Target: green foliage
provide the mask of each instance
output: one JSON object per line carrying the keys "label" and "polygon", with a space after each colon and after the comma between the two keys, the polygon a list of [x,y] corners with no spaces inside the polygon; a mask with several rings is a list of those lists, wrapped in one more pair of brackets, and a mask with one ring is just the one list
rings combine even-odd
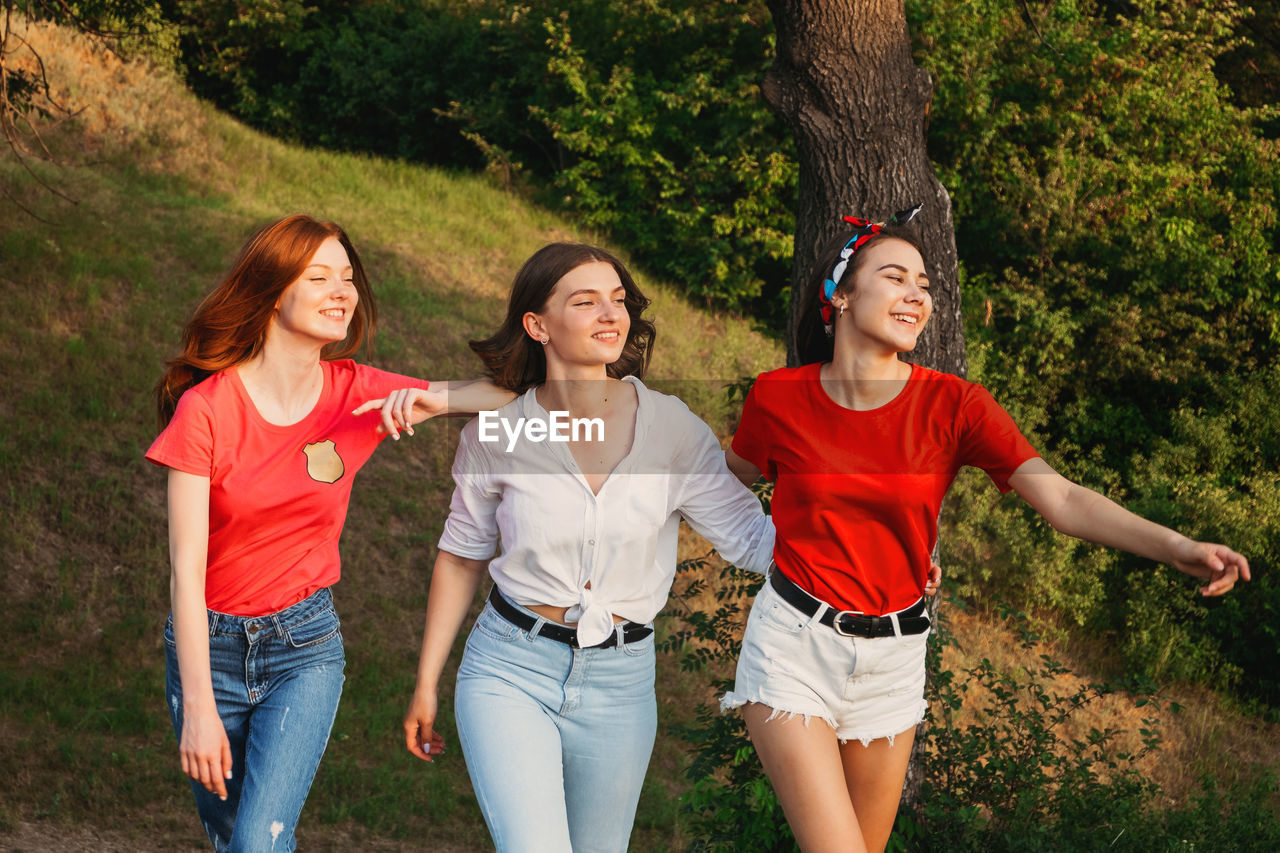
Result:
{"label": "green foliage", "polygon": [[1150,674],[1231,683],[1275,705],[1280,702],[1269,622],[1261,618],[1277,604],[1268,570],[1280,559],[1275,481],[1280,455],[1274,427],[1261,422],[1275,406],[1275,359],[1280,350],[1279,149],[1257,129],[1275,116],[1274,108],[1237,107],[1213,73],[1217,56],[1233,47],[1242,10],[1231,1],[1021,4],[999,0],[907,4],[919,59],[938,79],[930,126],[931,150],[943,182],[952,192],[963,271],[971,376],[990,386],[1048,459],[1068,476],[1194,538],[1222,541],[1247,554],[1260,579],[1224,604],[1193,604],[1189,581],[1174,584],[1147,562],[1124,554],[1106,555],[1057,536],[1011,502],[993,503],[962,482],[948,512],[963,535],[943,538],[952,558],[963,558],[958,583],[979,595],[993,583],[1030,610],[1052,609],[1096,630],[1118,632],[1130,664]]}
{"label": "green foliage", "polygon": [[773,53],[773,38],[760,3],[656,3],[649,0],[594,2],[556,5],[561,14],[541,20],[548,50],[547,81],[529,108],[529,115],[549,133],[564,160],[551,179],[559,201],[580,214],[585,223],[614,234],[664,274],[683,283],[689,294],[729,308],[770,307],[759,301],[768,278],[773,298],[780,292],[790,254],[796,167],[781,128],[759,96],[759,81]]}
{"label": "green foliage", "polygon": [[161,0],[166,17],[179,26],[182,66],[190,84],[200,94],[252,121],[263,123],[272,88],[292,79],[296,52],[304,52],[309,44],[311,31],[308,25],[321,19],[330,9],[300,0]]}
{"label": "green foliage", "polygon": [[[1280,103],[1280,8],[1273,2],[1249,2],[1249,10],[1237,25],[1235,31],[1241,42],[1221,57],[1214,68],[1217,76],[1230,86],[1236,99],[1240,103],[1258,107]],[[1280,121],[1273,120],[1268,123],[1268,135],[1274,139],[1280,131]]]}
{"label": "green foliage", "polygon": [[325,0],[264,0],[248,4],[214,0],[164,0],[181,29],[185,71],[189,84],[201,95],[275,135],[332,148],[453,166],[477,167],[483,162],[459,136],[458,123],[443,116],[455,91],[483,90],[495,74],[518,76],[518,69],[478,60],[487,54],[480,16],[449,3],[347,3]]}
{"label": "green foliage", "polygon": [[[744,849],[790,853],[797,848],[777,800],[750,743],[740,713],[721,713],[718,707],[701,702],[692,723],[673,727],[672,733],[694,747],[694,758],[686,774],[691,786],[682,799],[682,808],[691,815],[690,827],[696,837],[689,849],[729,853]],[[720,695],[733,688],[733,666],[740,652],[742,628],[750,601],[762,585],[763,577],[728,566],[715,581],[710,579],[706,559],[683,560],[677,567],[677,582],[668,612],[678,624],[661,646],[663,651],[678,653],[682,670],[710,675],[714,693]],[[690,602],[711,594],[717,603],[714,612]]]}

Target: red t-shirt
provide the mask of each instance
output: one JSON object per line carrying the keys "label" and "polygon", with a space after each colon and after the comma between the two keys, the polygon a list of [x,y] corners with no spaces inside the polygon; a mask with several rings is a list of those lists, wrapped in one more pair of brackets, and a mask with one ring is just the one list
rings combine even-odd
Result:
{"label": "red t-shirt", "polygon": [[403,387],[428,388],[425,381],[382,371],[349,360],[323,361],[324,386],[316,406],[301,422],[287,426],[272,425],[259,414],[234,368],[213,375],[183,393],[173,418],[147,451],[146,458],[159,465],[210,478],[209,535],[205,595],[208,609],[239,616],[263,615],[283,609],[340,579],[339,543],[355,472],[365,463],[384,436],[376,433],[381,413],[374,411],[355,418],[350,412],[360,404]]}
{"label": "red t-shirt", "polygon": [[867,411],[849,410],[832,401],[819,380],[820,363],[761,374],[749,394],[732,445],[734,453],[756,465],[775,486],[771,506],[776,529],[775,562],[787,577],[818,598],[837,608],[880,614],[902,610],[920,598],[926,582],[942,499],[962,465],[983,468],[1002,492],[1009,491],[1007,479],[1024,461],[1039,456],[984,387],[950,375],[915,366],[903,390],[886,405]]}

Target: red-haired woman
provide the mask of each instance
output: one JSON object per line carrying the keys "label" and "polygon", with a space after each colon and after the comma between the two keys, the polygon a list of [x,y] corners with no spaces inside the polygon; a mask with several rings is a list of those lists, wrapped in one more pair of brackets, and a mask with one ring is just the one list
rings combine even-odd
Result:
{"label": "red-haired woman", "polygon": [[853,228],[828,250],[809,291],[797,338],[805,366],[762,374],[748,396],[729,457],[730,466],[748,484],[763,474],[776,483],[771,505],[777,531],[774,573],[752,604],[733,691],[721,702],[727,708],[742,706],[747,728],[802,851],[883,850],[893,827],[916,724],[924,715],[925,646],[930,624],[921,596],[925,587],[941,501],[961,465],[983,468],[1001,491],[1014,490],[1061,532],[1165,562],[1208,582],[1200,592],[1219,596],[1250,575],[1246,559],[1225,546],[1198,542],[1134,515],[1099,494],[1063,478],[1038,456],[1010,418],[982,386],[903,362],[897,356],[912,350],[933,309],[923,254],[906,232],[854,219]]}
{"label": "red-haired woman", "polygon": [[182,353],[170,361],[156,392],[162,430],[146,457],[167,468],[172,611],[166,630],[167,697],[185,774],[189,775],[204,828],[217,851],[294,850],[294,829],[328,739],[344,679],[344,649],[329,589],[340,578],[339,543],[354,474],[388,433],[397,436],[397,414],[388,403],[380,417],[367,402],[408,384],[420,388],[419,412],[444,413],[450,404],[468,412],[503,404],[512,396],[484,382],[446,399],[448,387],[381,371],[347,359],[371,338],[375,320],[374,299],[358,256],[341,227],[297,214],[264,227],[252,236],[219,286],[199,305],[184,332]]}

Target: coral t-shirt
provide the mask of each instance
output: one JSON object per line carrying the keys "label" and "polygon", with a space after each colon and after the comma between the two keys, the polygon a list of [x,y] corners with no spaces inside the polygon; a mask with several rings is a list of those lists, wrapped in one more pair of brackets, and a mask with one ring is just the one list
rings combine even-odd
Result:
{"label": "coral t-shirt", "polygon": [[880,615],[909,607],[921,596],[927,577],[941,502],[962,465],[982,468],[1002,492],[1008,491],[1008,477],[1024,462],[1038,456],[1009,416],[981,385],[914,365],[910,378],[897,396],[876,410],[856,411],[838,405],[827,393],[819,380],[820,363],[762,373],[749,393],[732,446],[735,453],[757,466],[775,485],[771,509],[777,532],[774,558],[778,568],[807,592],[835,607]]}
{"label": "coral t-shirt", "polygon": [[381,416],[376,410],[357,417],[350,414],[359,404],[404,387],[428,388],[428,382],[383,371],[347,360],[322,361],[324,386],[315,408],[299,422],[285,427],[267,422],[257,410],[234,368],[216,373],[183,393],[173,418],[145,454],[155,464],[210,478],[209,533],[205,593],[207,609],[239,616],[257,616],[279,611],[336,582],[340,578],[339,540],[345,520],[353,477],[385,436],[375,432]]}

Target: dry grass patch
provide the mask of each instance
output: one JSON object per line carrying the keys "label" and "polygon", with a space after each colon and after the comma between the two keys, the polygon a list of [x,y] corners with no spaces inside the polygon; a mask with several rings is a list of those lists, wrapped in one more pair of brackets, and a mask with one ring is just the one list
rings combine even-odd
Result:
{"label": "dry grass patch", "polygon": [[[1140,732],[1153,719],[1162,745],[1136,762],[1135,769],[1161,787],[1166,806],[1182,806],[1200,789],[1202,778],[1208,775],[1224,786],[1256,778],[1260,773],[1280,767],[1280,727],[1235,710],[1216,694],[1196,686],[1172,685],[1162,690],[1157,702],[1139,706],[1136,697],[1119,691],[1101,696],[1073,712],[1059,733],[1062,740],[1086,740],[1090,731],[1116,730],[1115,751],[1139,754],[1143,744]],[[1086,657],[1075,640],[1076,649],[1047,641],[1025,650],[1017,633],[996,616],[944,605],[940,617],[957,642],[943,651],[943,667],[957,673],[973,667],[986,658],[998,671],[1011,672],[1038,661],[1042,653],[1063,663],[1071,672],[1056,676],[1048,687],[1054,695],[1073,696],[1090,683],[1106,680],[1088,660],[1106,659],[1095,650]],[[987,692],[970,688],[956,722],[962,726],[982,722],[985,716],[978,711],[992,699]],[[1280,809],[1280,795],[1275,795],[1271,806]]]}
{"label": "dry grass patch", "polygon": [[[57,160],[90,161],[102,155],[127,149],[141,153],[137,144],[164,138],[165,145],[146,144],[146,159],[138,164],[151,169],[173,172],[214,167],[220,160],[207,126],[214,113],[193,98],[173,97],[183,88],[174,73],[145,60],[124,58],[101,42],[47,21],[27,19],[19,15],[14,18],[13,31],[31,47],[16,54],[16,68],[34,71],[38,66],[32,51],[42,60],[49,84],[48,95],[34,101],[34,106],[48,111],[52,118],[36,125]],[[56,133],[68,120],[74,123],[74,134]]]}

